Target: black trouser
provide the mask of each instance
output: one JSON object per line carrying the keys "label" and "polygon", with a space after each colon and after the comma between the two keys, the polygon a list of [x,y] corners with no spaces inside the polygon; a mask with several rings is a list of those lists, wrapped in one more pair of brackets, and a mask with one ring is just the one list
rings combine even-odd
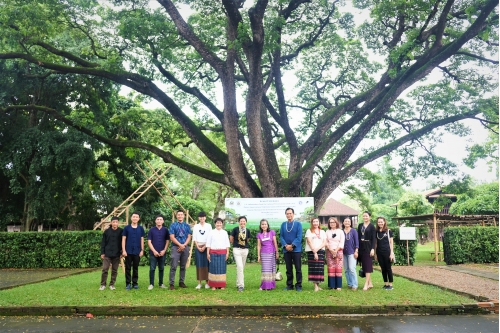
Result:
{"label": "black trouser", "polygon": [[377,261],[379,262],[381,269],[384,282],[388,282],[392,283],[393,281],[393,275],[391,266],[390,253],[391,252],[381,252],[377,251]]}
{"label": "black trouser", "polygon": [[289,288],[293,288],[293,266],[295,266],[296,276],[296,283],[295,287],[302,287],[302,283],[301,260],[301,252],[288,252],[288,251],[284,253],[284,260],[286,265],[287,287]]}
{"label": "black trouser", "polygon": [[[140,260],[140,256],[138,255],[134,255],[128,254],[125,258],[125,271],[126,285],[130,285],[132,281],[132,285],[138,285],[138,268]],[[132,271],[132,278],[131,275],[131,269]]]}

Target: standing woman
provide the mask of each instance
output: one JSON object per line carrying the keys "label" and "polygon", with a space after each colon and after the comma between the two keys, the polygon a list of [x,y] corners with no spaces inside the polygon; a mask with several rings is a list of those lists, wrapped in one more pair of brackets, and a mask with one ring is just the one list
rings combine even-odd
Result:
{"label": "standing woman", "polygon": [[359,244],[357,231],[351,228],[351,221],[349,218],[345,218],[343,223],[344,227],[345,242],[344,244],[343,255],[345,271],[347,283],[349,288],[353,290],[357,290],[358,286],[358,281],[356,271],[356,265],[358,256],[358,252]]}
{"label": "standing woman", "polygon": [[260,231],[257,235],[257,246],[258,262],[262,262],[261,275],[261,281],[260,290],[271,290],[276,288],[276,283],[275,279],[276,275],[276,261],[279,257],[279,254],[277,250],[277,245],[276,234],[274,230],[270,230],[269,225],[267,220],[263,219],[260,222]]}
{"label": "standing woman", "polygon": [[376,231],[374,226],[370,222],[370,213],[366,211],[362,214],[363,223],[358,226],[359,250],[359,255],[358,259],[361,263],[361,265],[366,277],[365,282],[363,289],[365,291],[374,287],[371,280],[371,274],[373,271],[373,265],[372,258],[375,254],[376,238]]}
{"label": "standing woman", "polygon": [[328,277],[328,288],[341,291],[342,285],[343,251],[345,241],[345,237],[344,233],[341,229],[340,224],[335,218],[331,217],[328,221],[328,229],[326,233],[327,241],[327,249],[328,247],[327,255]]}
{"label": "standing woman", "polygon": [[227,232],[223,228],[223,220],[220,218],[215,218],[215,225],[216,229],[211,231],[208,237],[206,245],[207,258],[209,262],[208,284],[213,290],[218,289],[225,289],[226,285],[226,274],[227,268],[226,264],[229,254],[230,243]]}
{"label": "standing woman", "polygon": [[324,231],[320,229],[320,223],[317,217],[311,219],[311,227],[307,230],[305,235],[306,241],[305,251],[308,253],[308,281],[314,283],[314,291],[322,290],[321,289],[318,284],[324,281],[324,263],[326,239],[326,235]]}
{"label": "standing woman", "polygon": [[236,264],[237,272],[236,286],[239,292],[242,292],[244,289],[244,269],[248,254],[249,250],[248,240],[251,236],[250,230],[246,229],[247,218],[244,216],[240,216],[238,219],[239,223],[239,227],[235,227],[232,231],[230,237],[230,242],[233,246],[233,256]]}
{"label": "standing woman", "polygon": [[393,290],[393,276],[392,272],[391,263],[394,259],[393,242],[393,235],[392,230],[388,229],[386,219],[383,217],[377,217],[376,248],[376,254],[375,258],[379,263],[381,268],[382,274],[384,281],[384,289],[389,290]]}
{"label": "standing woman", "polygon": [[198,215],[199,223],[194,226],[193,231],[193,240],[195,244],[195,258],[196,272],[198,283],[196,289],[201,289],[202,280],[206,280],[205,288],[209,289],[208,280],[208,269],[209,263],[207,258],[206,247],[206,243],[209,235],[212,230],[211,224],[206,223],[206,213],[202,211]]}

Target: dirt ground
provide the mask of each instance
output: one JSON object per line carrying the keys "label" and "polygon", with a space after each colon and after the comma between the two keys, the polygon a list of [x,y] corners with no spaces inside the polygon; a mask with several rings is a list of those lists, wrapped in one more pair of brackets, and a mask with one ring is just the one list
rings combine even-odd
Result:
{"label": "dirt ground", "polygon": [[[432,284],[449,289],[458,291],[477,296],[481,296],[491,300],[499,300],[499,281],[470,274],[453,271],[443,268],[428,266],[392,266],[393,274]],[[498,273],[498,265],[466,264],[468,265],[458,265],[460,266],[476,270],[480,272],[494,272]]]}

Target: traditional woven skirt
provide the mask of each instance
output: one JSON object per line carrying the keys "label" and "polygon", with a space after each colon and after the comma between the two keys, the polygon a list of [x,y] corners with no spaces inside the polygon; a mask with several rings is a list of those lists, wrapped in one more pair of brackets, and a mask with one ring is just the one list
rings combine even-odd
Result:
{"label": "traditional woven skirt", "polygon": [[227,249],[221,250],[211,250],[210,253],[211,260],[209,265],[208,284],[210,287],[221,288],[226,288],[226,257]]}
{"label": "traditional woven skirt", "polygon": [[327,252],[327,256],[328,278],[328,287],[333,289],[342,288],[342,280],[343,258],[343,250],[339,249],[335,257],[334,257],[330,251]]}
{"label": "traditional woven skirt", "polygon": [[261,284],[260,288],[264,290],[276,289],[276,283],[275,279],[276,275],[276,256],[274,252],[272,253],[261,253],[261,261],[262,265],[261,270]]}
{"label": "traditional woven skirt", "polygon": [[318,256],[318,260],[314,260],[314,253],[311,251],[307,252],[308,256],[308,281],[311,282],[315,282],[319,283],[324,281],[324,267],[325,251],[321,250],[317,252]]}
{"label": "traditional woven skirt", "polygon": [[205,251],[201,252],[196,248],[195,249],[195,258],[196,272],[197,280],[199,281],[204,280],[208,280],[208,273],[209,261],[208,263],[206,248]]}

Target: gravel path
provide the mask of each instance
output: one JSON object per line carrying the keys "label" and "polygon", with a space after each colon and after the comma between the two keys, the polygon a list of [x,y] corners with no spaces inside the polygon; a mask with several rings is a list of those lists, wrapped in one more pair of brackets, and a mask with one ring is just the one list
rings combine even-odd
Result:
{"label": "gravel path", "polygon": [[416,280],[465,293],[493,300],[499,300],[499,282],[494,280],[441,268],[428,266],[393,266],[392,269],[394,274]]}

